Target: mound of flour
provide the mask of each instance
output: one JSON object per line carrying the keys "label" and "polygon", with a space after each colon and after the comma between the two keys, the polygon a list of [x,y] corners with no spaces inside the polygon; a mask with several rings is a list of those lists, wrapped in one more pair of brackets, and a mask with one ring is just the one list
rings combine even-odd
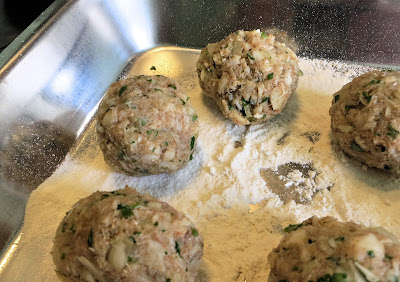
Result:
{"label": "mound of flour", "polygon": [[[213,101],[201,94],[194,67],[198,54],[188,55],[193,63],[185,74],[177,75],[162,66],[156,65],[162,74],[175,78],[184,88],[198,114],[201,128],[194,158],[185,169],[173,174],[141,177],[130,177],[113,172],[105,163],[97,145],[94,123],[90,124],[72,152],[68,155],[66,160],[50,178],[32,193],[27,206],[25,221],[20,242],[11,260],[0,276],[5,281],[21,281],[29,277],[31,281],[56,281],[56,275],[51,256],[54,235],[57,227],[64,215],[77,200],[97,190],[115,190],[127,185],[160,198],[187,215],[194,221],[205,241],[203,263],[198,281],[266,281],[269,274],[267,255],[282,237],[283,229],[290,223],[296,223],[314,215],[320,217],[330,215],[344,221],[351,220],[368,225],[380,225],[400,236],[400,183],[387,172],[366,168],[340,152],[331,143],[329,109],[333,93],[338,90],[355,76],[368,70],[364,67],[316,60],[301,59],[301,68],[303,72],[296,94],[292,97],[283,113],[267,124],[240,128],[224,118]],[[133,66],[132,72],[140,71]]]}

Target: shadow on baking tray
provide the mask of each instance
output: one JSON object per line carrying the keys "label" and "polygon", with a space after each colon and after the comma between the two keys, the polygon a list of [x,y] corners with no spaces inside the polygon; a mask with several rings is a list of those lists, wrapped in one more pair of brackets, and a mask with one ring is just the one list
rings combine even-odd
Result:
{"label": "shadow on baking tray", "polygon": [[397,175],[389,170],[380,169],[371,167],[369,167],[356,159],[340,150],[336,144],[332,144],[332,149],[336,152],[336,156],[339,162],[346,168],[350,175],[352,177],[378,190],[386,192],[400,189],[400,175]]}

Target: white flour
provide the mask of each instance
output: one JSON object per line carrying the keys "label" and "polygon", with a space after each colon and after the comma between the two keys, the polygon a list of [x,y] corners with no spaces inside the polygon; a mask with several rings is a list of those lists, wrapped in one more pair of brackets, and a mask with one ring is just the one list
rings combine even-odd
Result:
{"label": "white flour", "polygon": [[[130,177],[113,172],[104,162],[98,147],[93,124],[87,130],[77,146],[58,170],[32,194],[28,203],[22,237],[16,252],[0,277],[4,281],[56,281],[56,276],[51,256],[53,238],[58,225],[67,210],[79,199],[97,190],[114,190],[128,185],[166,201],[192,219],[205,239],[203,265],[199,277],[200,281],[266,281],[269,273],[267,257],[272,248],[277,245],[282,236],[282,228],[291,223],[296,223],[314,215],[322,217],[330,215],[344,221],[351,220],[368,225],[380,225],[400,236],[400,183],[388,173],[371,169],[366,170],[358,163],[336,150],[331,144],[329,110],[332,94],[367,68],[314,60],[301,60],[301,66],[304,76],[300,78],[297,94],[293,96],[283,114],[266,124],[246,128],[237,126],[225,119],[215,105],[201,94],[194,69],[197,53],[187,55],[191,58],[190,73],[179,75],[161,64],[157,65],[158,73],[174,77],[184,87],[199,117],[201,127],[194,159],[186,168],[174,174],[142,177]],[[138,72],[139,67],[133,67],[131,72]]]}

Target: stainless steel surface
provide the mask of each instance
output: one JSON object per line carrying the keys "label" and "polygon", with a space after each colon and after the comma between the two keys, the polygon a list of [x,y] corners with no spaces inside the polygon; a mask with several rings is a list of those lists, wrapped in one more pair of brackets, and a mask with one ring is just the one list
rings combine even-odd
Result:
{"label": "stainless steel surface", "polygon": [[31,191],[47,178],[60,162],[95,112],[97,105],[107,88],[123,71],[130,58],[157,46],[172,45],[191,47],[201,47],[210,42],[219,40],[237,29],[269,28],[273,27],[283,30],[297,42],[300,55],[305,56],[344,60],[393,67],[400,65],[400,2],[395,0],[359,1],[321,1],[229,0],[216,1],[210,0],[197,1],[175,0],[156,1],[144,0],[70,0],[58,0],[47,10],[18,38],[0,54],[0,166],[0,249],[3,254],[11,246],[23,221],[25,205]]}

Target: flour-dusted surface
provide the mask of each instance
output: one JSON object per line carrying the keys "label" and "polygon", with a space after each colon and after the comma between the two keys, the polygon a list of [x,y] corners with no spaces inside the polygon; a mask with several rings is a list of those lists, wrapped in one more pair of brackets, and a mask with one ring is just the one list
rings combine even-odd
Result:
{"label": "flour-dusted surface", "polygon": [[[202,94],[197,82],[195,65],[199,52],[175,48],[162,48],[145,54],[133,62],[127,75],[146,74],[161,74],[172,77],[183,87],[199,117],[200,131],[194,159],[182,170],[172,174],[140,177],[130,177],[113,172],[105,163],[98,147],[93,122],[88,128],[64,163],[49,179],[33,192],[28,203],[22,237],[16,252],[0,276],[0,281],[56,281],[56,275],[50,254],[56,229],[64,215],[77,200],[97,190],[114,190],[129,185],[167,202],[192,220],[204,238],[204,254],[199,281],[266,281],[269,274],[267,259],[269,252],[277,246],[282,236],[282,229],[290,223],[300,222],[314,215],[321,217],[330,215],[344,221],[352,220],[370,226],[379,225],[400,236],[400,182],[386,172],[364,168],[331,145],[329,109],[332,95],[355,76],[367,71],[368,68],[315,60],[301,59],[300,67],[304,74],[300,79],[298,88],[281,115],[266,124],[247,127],[236,126],[222,115],[216,105]],[[152,65],[157,66],[157,71],[149,71]]]}

